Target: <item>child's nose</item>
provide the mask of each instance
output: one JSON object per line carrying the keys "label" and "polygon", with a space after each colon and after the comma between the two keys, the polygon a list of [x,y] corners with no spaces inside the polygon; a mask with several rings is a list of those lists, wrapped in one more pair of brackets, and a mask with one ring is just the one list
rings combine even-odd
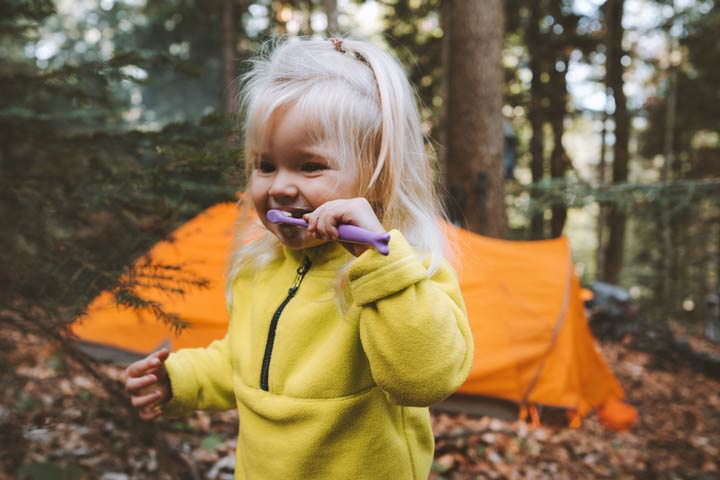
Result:
{"label": "child's nose", "polygon": [[295,177],[291,174],[282,171],[277,173],[269,189],[269,195],[276,198],[284,198],[293,197],[298,194],[298,190]]}

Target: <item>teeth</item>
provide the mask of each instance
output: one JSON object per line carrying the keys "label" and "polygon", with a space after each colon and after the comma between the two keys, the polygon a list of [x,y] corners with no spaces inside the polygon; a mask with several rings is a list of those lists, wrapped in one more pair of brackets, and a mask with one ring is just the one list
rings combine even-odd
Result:
{"label": "teeth", "polygon": [[311,209],[300,207],[288,207],[287,209],[283,210],[284,214],[288,216],[290,216],[294,218],[302,218],[304,214],[308,213],[312,210]]}
{"label": "teeth", "polygon": [[312,209],[304,207],[275,207],[271,209],[278,211],[285,217],[290,217],[298,219],[301,219],[305,214],[310,213]]}

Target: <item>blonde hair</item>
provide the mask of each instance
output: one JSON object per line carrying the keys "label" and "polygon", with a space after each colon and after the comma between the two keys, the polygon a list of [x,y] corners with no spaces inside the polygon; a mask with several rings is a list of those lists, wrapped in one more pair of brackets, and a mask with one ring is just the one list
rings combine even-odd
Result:
{"label": "blonde hair", "polygon": [[[443,216],[435,191],[433,166],[435,158],[426,151],[415,94],[400,63],[391,55],[367,42],[345,38],[327,40],[303,39],[274,40],[265,44],[258,55],[250,61],[251,69],[240,78],[240,103],[243,113],[245,166],[249,189],[254,157],[262,144],[272,114],[286,108],[298,109],[325,141],[336,148],[335,159],[341,169],[349,169],[358,181],[357,195],[366,197],[386,230],[399,229],[420,256],[431,255],[430,272],[434,272],[445,253],[445,239],[438,222]],[[259,269],[278,257],[281,251],[281,243],[269,231],[259,232],[257,224],[251,232],[239,229],[236,248],[231,259],[226,292],[230,304],[232,283],[237,274],[245,268]],[[241,201],[246,215],[252,207],[250,201]],[[338,275],[344,278],[345,268]],[[248,242],[247,235],[255,237]]]}

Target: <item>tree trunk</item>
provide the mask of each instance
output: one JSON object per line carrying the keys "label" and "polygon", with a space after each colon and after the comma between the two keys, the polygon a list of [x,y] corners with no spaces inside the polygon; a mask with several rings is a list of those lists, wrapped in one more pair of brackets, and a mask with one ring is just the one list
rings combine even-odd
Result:
{"label": "tree trunk", "polygon": [[[440,54],[441,62],[440,94],[444,100],[440,112],[441,117],[439,121],[440,127],[436,139],[438,144],[437,149],[437,153],[440,170],[440,184],[448,187],[449,195],[445,200],[448,216],[452,220],[458,225],[460,224],[459,219],[462,218],[462,210],[455,200],[455,196],[450,190],[450,183],[448,180],[448,157],[447,148],[449,108],[449,73],[450,69],[449,65],[450,51],[450,35],[444,35],[441,39],[441,50]],[[449,2],[444,2],[440,4],[441,12],[442,32],[449,32],[449,26],[450,10],[452,7]]]}
{"label": "tree trunk", "polygon": [[[542,15],[542,6],[540,0],[530,0],[531,13],[530,20],[526,33],[526,44],[528,45],[529,63],[532,75],[528,116],[530,122],[532,133],[530,144],[532,182],[536,184],[540,182],[544,175],[544,140],[542,104],[543,90],[541,78],[542,72],[542,56],[539,25]],[[544,218],[543,211],[531,214],[530,234],[532,239],[544,239]]]}
{"label": "tree trunk", "polygon": [[720,222],[718,222],[717,230],[718,234],[715,238],[716,238],[716,244],[715,253],[716,251],[715,260],[715,290],[716,294],[720,295]]}
{"label": "tree trunk", "polygon": [[337,35],[339,30],[338,17],[337,4],[337,0],[324,0],[324,9],[327,19],[326,36],[331,37]]}
{"label": "tree trunk", "polygon": [[[677,69],[672,60],[668,66],[668,79],[669,85],[666,103],[664,151],[664,161],[661,173],[661,181],[667,185],[676,177],[677,165],[675,159],[675,134],[677,99]],[[677,250],[674,246],[672,227],[671,206],[668,206],[661,211],[662,257],[662,280],[658,294],[658,298],[669,299],[675,289],[675,280],[672,274],[673,259],[671,253]],[[671,60],[678,43],[668,27],[666,34],[666,38],[669,49],[668,55]]]}
{"label": "tree trunk", "polygon": [[[564,121],[567,110],[566,106],[567,96],[566,74],[569,59],[562,59],[565,68],[561,73],[555,68],[552,69],[551,80],[551,89],[554,99],[552,103],[553,107],[551,121],[554,142],[551,157],[551,178],[561,180],[564,178],[567,167],[568,161],[567,153],[564,148],[562,141],[564,134]],[[567,216],[567,208],[565,203],[552,205],[551,236],[554,238],[562,235]]]}
{"label": "tree trunk", "polygon": [[448,92],[447,152],[449,189],[461,207],[464,218],[457,219],[470,230],[494,237],[504,237],[507,224],[504,195],[503,163],[502,90],[503,72],[501,62],[504,16],[502,0],[470,1],[448,0],[446,11],[448,15],[449,55],[445,60],[449,65]]}
{"label": "tree trunk", "polygon": [[[562,143],[562,139],[564,132],[564,110],[562,116],[559,112],[555,113],[551,123],[553,132],[554,143],[553,150],[551,154],[551,178],[563,180],[567,165],[567,155]],[[567,217],[567,208],[565,203],[552,205],[551,236],[555,238],[562,235]]]}
{"label": "tree trunk", "polygon": [[[613,150],[613,184],[622,183],[628,180],[629,144],[630,121],[627,106],[627,101],[623,89],[623,67],[621,61],[623,55],[622,40],[624,31],[622,25],[624,0],[608,0],[606,7],[607,17],[608,31],[613,36],[608,36],[608,55],[607,59],[608,69],[608,86],[612,89],[615,106],[614,118],[615,128],[615,142]],[[610,209],[608,217],[609,236],[605,258],[606,266],[604,278],[609,282],[615,284],[619,283],[621,273],[624,248],[624,241],[626,226],[626,213],[615,203]]]}
{"label": "tree trunk", "polygon": [[[599,202],[598,207],[597,230],[596,266],[595,275],[598,280],[604,281],[605,265],[605,229],[607,222],[607,205],[603,202]],[[608,116],[607,101],[602,116],[602,121],[598,170],[598,186],[603,187],[606,182],[606,153],[607,147],[606,143]]]}
{"label": "tree trunk", "polygon": [[235,113],[235,92],[233,87],[235,75],[235,43],[234,0],[223,0],[222,19],[223,43],[223,90],[224,94],[223,109],[224,113],[229,115]]}
{"label": "tree trunk", "polygon": [[[567,113],[567,75],[569,64],[569,37],[576,28],[577,22],[562,12],[562,0],[552,0],[550,7],[550,13],[563,28],[562,33],[556,35],[553,49],[554,53],[549,69],[550,73],[550,120],[553,136],[553,148],[550,159],[551,177],[556,180],[563,180],[570,163],[569,157],[562,143],[565,129],[564,123]],[[555,238],[562,235],[567,217],[567,207],[564,200],[552,205],[551,232],[551,237]],[[557,67],[561,65],[561,70]]]}

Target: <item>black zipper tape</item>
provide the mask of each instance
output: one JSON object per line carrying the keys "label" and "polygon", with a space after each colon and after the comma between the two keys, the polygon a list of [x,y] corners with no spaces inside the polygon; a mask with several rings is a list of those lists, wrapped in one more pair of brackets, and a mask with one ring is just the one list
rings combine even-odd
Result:
{"label": "black zipper tape", "polygon": [[269,391],[269,370],[277,327],[283,310],[289,302],[295,295],[301,283],[311,266],[311,262],[308,257],[304,257],[303,261],[296,271],[297,274],[291,287],[289,288],[287,296],[276,310],[272,318],[269,328],[268,334],[261,372],[260,385],[262,390]]}

